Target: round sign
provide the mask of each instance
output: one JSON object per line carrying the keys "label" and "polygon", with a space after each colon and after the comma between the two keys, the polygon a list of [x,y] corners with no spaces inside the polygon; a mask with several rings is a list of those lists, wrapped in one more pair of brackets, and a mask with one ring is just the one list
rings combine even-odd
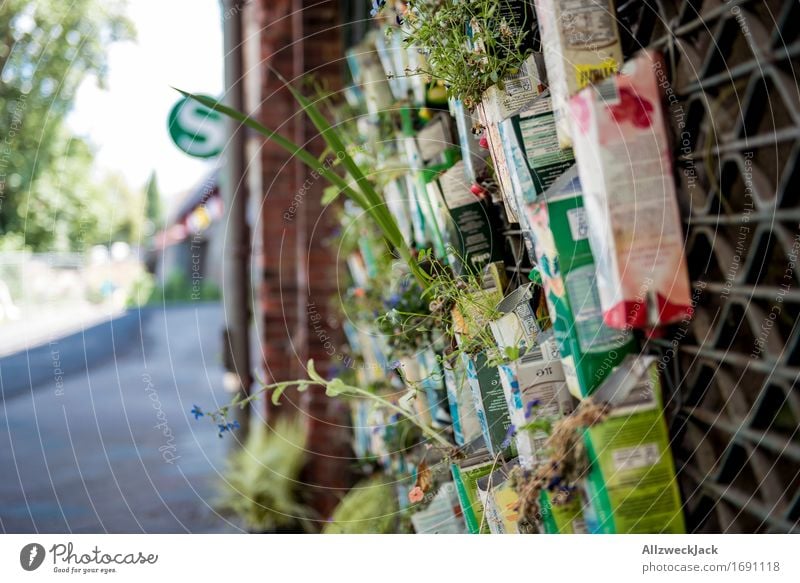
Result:
{"label": "round sign", "polygon": [[211,158],[219,155],[224,147],[226,138],[225,121],[220,113],[211,109],[188,97],[184,97],[175,104],[169,113],[168,122],[168,127],[171,138],[178,148],[191,156],[202,158]]}

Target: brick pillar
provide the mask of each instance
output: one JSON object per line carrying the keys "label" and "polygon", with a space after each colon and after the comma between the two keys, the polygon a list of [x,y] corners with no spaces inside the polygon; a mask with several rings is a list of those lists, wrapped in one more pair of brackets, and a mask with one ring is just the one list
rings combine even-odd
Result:
{"label": "brick pillar", "polygon": [[[318,371],[325,376],[331,360],[337,354],[341,336],[330,313],[330,302],[337,292],[337,268],[335,252],[322,245],[335,226],[334,213],[324,210],[320,202],[325,182],[275,144],[266,143],[262,151],[264,200],[261,213],[263,245],[263,278],[260,291],[263,319],[262,351],[268,380],[279,381],[305,377],[306,360],[313,357]],[[262,76],[260,121],[318,154],[325,148],[316,130],[268,66],[290,80],[308,72],[332,89],[341,86],[343,48],[341,44],[337,2],[309,0],[261,0],[257,12],[261,30]],[[350,453],[346,407],[326,397],[323,390],[311,390],[301,395],[287,392],[281,407],[268,409],[268,415],[297,413],[306,417],[310,429],[309,446],[312,456],[304,476],[315,505],[323,517],[328,515],[349,484],[348,470]]]}

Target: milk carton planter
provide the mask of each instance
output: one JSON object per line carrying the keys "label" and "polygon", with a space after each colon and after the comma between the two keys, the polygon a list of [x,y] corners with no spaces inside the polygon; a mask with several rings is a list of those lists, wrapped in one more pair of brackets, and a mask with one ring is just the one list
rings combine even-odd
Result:
{"label": "milk carton planter", "polygon": [[597,266],[598,284],[605,323],[616,328],[634,327],[641,328],[669,324],[689,318],[692,314],[690,285],[683,247],[684,240],[673,175],[673,167],[656,74],[662,62],[656,54],[646,51],[626,64],[622,74],[611,77],[596,87],[583,90],[571,100],[571,110],[575,120],[573,138],[586,208],[590,242]]}
{"label": "milk carton planter", "polygon": [[488,359],[483,352],[473,357],[464,356],[468,381],[472,394],[486,447],[490,455],[495,456],[508,449],[509,445],[506,440],[511,422],[509,412],[500,378],[498,367],[489,365]]}
{"label": "milk carton planter", "polygon": [[583,500],[579,492],[575,491],[566,502],[555,502],[553,494],[544,489],[540,495],[541,521],[542,528],[546,534],[587,534],[588,530],[583,511]]}
{"label": "milk carton planter", "polygon": [[584,437],[591,470],[586,481],[586,489],[597,520],[596,531],[603,533],[684,533],[685,528],[680,497],[669,442],[669,437],[662,409],[662,391],[655,357],[630,355],[611,375],[593,397],[594,401],[608,404],[612,409],[606,420],[586,429]]}
{"label": "milk carton planter", "polygon": [[589,244],[580,183],[574,167],[556,181],[539,201],[527,207],[528,218],[534,233],[537,259],[555,335],[570,393],[579,398],[591,394],[622,359],[636,347],[631,333],[608,327],[603,321],[595,274],[595,265]]}
{"label": "milk carton planter", "polygon": [[[526,469],[533,469],[547,460],[545,442],[550,435],[545,426],[561,417],[562,413],[571,409],[571,401],[566,386],[566,380],[553,337],[543,341],[517,360],[500,365],[500,377],[511,421],[517,429],[515,440],[521,466]],[[538,424],[542,426],[525,429],[526,425],[534,426]]]}
{"label": "milk carton planter", "polygon": [[529,283],[516,289],[503,299],[496,307],[496,311],[501,314],[499,318],[489,323],[493,335],[501,352],[507,354],[518,350],[520,354],[537,345],[537,338],[541,331],[533,308],[531,304],[533,283]]}
{"label": "milk carton planter", "polygon": [[622,61],[622,54],[614,5],[611,0],[536,0],[536,9],[549,85],[553,100],[559,143],[564,148],[571,146],[571,127],[568,106],[568,98],[587,85],[612,74],[617,71]]}
{"label": "milk carton planter", "polygon": [[495,239],[493,222],[489,210],[470,190],[471,185],[467,182],[464,163],[459,161],[433,181],[428,184],[428,194],[434,206],[445,206],[438,215],[447,215],[441,219],[440,229],[445,235],[449,244],[455,252],[450,254],[450,262],[457,274],[461,275],[467,272],[479,273],[487,264],[502,260],[503,242]]}
{"label": "milk carton planter", "polygon": [[461,359],[455,358],[451,360],[446,360],[444,364],[444,377],[453,429],[454,439],[457,445],[461,446],[472,443],[482,438],[482,433],[470,387],[467,381],[467,372]]}
{"label": "milk carton planter", "polygon": [[510,178],[520,205],[532,203],[540,195],[562,174],[574,164],[574,157],[571,149],[561,149],[558,140],[552,102],[549,92],[545,93],[524,105],[519,111],[509,116],[499,124],[499,133],[505,149],[506,159],[511,165],[509,170]]}

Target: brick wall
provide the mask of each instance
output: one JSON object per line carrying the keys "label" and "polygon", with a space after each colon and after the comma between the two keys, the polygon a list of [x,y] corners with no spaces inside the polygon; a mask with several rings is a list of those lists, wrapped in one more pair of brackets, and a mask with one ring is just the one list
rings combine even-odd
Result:
{"label": "brick wall", "polygon": [[[333,212],[323,210],[320,201],[325,182],[313,178],[311,171],[275,144],[265,143],[260,153],[262,196],[259,228],[262,240],[259,298],[262,315],[259,323],[261,350],[268,380],[279,381],[303,377],[306,360],[313,357],[320,373],[326,374],[332,348],[325,346],[326,336],[338,347],[340,335],[328,306],[337,292],[337,267],[335,253],[322,244],[335,226]],[[261,59],[259,75],[261,104],[257,112],[262,123],[320,154],[324,148],[313,126],[301,112],[288,91],[283,88],[270,66],[287,79],[297,79],[306,72],[335,89],[341,84],[342,50],[337,2],[311,0],[260,0],[246,12],[246,17],[257,19]],[[350,451],[346,411],[341,404],[326,397],[324,391],[312,390],[303,394],[287,394],[281,407],[269,407],[267,417],[294,412],[306,417],[311,431],[309,449],[314,454],[304,476],[319,512],[326,517],[350,483],[348,471]]]}

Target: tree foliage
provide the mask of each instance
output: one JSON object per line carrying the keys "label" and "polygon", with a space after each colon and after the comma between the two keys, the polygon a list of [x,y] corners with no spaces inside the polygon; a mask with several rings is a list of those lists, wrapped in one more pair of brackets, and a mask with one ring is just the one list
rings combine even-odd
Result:
{"label": "tree foliage", "polygon": [[26,246],[39,249],[95,243],[101,236],[107,216],[95,213],[108,211],[101,202],[88,197],[104,195],[103,190],[90,186],[92,151],[86,142],[69,134],[64,123],[80,84],[88,75],[94,75],[102,87],[107,66],[106,51],[111,42],[134,38],[133,26],[124,16],[124,3],[116,0],[75,0],[68,2],[53,0],[3,0],[0,4],[0,182],[0,234],[23,233]]}

